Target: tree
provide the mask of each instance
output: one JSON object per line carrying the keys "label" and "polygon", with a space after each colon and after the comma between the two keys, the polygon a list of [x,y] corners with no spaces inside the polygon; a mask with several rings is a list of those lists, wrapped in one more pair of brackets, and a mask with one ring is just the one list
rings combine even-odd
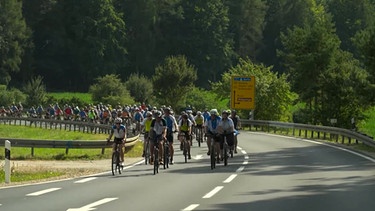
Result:
{"label": "tree", "polygon": [[19,71],[22,58],[24,52],[24,48],[29,45],[30,32],[26,25],[25,21],[22,14],[22,1],[18,0],[0,0],[0,76],[0,84],[4,84],[7,85],[11,79],[10,73]]}
{"label": "tree", "polygon": [[372,84],[375,84],[375,27],[371,26],[369,26],[369,27],[363,30],[358,32],[355,37],[355,43],[357,47],[359,50],[361,57],[365,64],[367,68],[366,68],[371,77],[370,79]]}
{"label": "tree", "polygon": [[131,74],[125,84],[127,89],[128,91],[129,89],[130,94],[134,99],[137,102],[141,103],[144,102],[149,104],[153,97],[153,85],[151,80],[146,77],[145,76],[134,73],[135,74]]}
{"label": "tree", "polygon": [[221,73],[231,66],[232,59],[236,56],[233,51],[233,40],[228,30],[229,24],[228,11],[228,7],[224,4],[222,0],[207,0],[203,1],[199,0],[192,0],[188,1],[181,1],[181,7],[183,10],[183,20],[177,22],[178,32],[179,32],[177,36],[180,42],[180,48],[177,48],[175,54],[184,54],[198,70],[198,82],[202,87],[210,85],[206,81],[208,80],[216,81]]}
{"label": "tree", "polygon": [[45,76],[50,85],[56,88],[86,91],[88,86],[93,82],[95,78],[107,74],[117,74],[126,75],[125,69],[126,57],[125,41],[126,37],[125,28],[125,24],[118,12],[114,8],[112,0],[99,0],[81,1],[67,0],[58,2],[46,16],[46,25],[45,32],[40,35],[42,39],[35,53],[43,58],[37,62],[37,72]]}
{"label": "tree", "polygon": [[[256,119],[280,121],[290,120],[290,114],[287,113],[289,107],[296,96],[290,90],[290,86],[285,75],[283,74],[279,76],[271,71],[271,67],[266,67],[263,65],[254,64],[250,59],[240,59],[239,64],[229,69],[229,71],[223,74],[221,81],[212,84],[213,91],[219,95],[223,99],[230,99],[230,86],[231,76],[255,76],[256,80],[255,95],[255,115]],[[243,112],[248,114],[249,110]]]}
{"label": "tree", "polygon": [[9,106],[12,104],[14,104],[20,102],[25,102],[26,98],[26,95],[20,91],[21,90],[14,88],[10,88],[12,89],[8,90],[6,85],[1,85],[0,83],[0,106],[5,106],[3,107]]}
{"label": "tree", "polygon": [[188,92],[192,89],[197,78],[197,73],[195,67],[189,64],[185,56],[180,55],[178,56],[170,56],[165,58],[164,62],[160,65],[156,67],[154,75],[152,79],[153,81],[154,93],[156,96],[159,104],[170,105],[175,108],[182,107]]}
{"label": "tree", "polygon": [[228,5],[229,11],[229,17],[230,21],[229,26],[229,31],[233,34],[234,44],[234,50],[240,58],[244,58],[248,57],[251,59],[255,59],[257,56],[262,45],[263,32],[265,23],[265,17],[267,10],[266,4],[264,0],[231,0],[226,2],[227,7]]}
{"label": "tree", "polygon": [[133,104],[134,102],[124,84],[118,75],[110,74],[112,75],[106,75],[102,77],[98,77],[95,81],[97,82],[90,86],[89,91],[92,95],[92,99],[95,103],[99,103],[115,105],[126,105]]}
{"label": "tree", "polygon": [[24,93],[27,95],[26,104],[26,106],[30,106],[29,107],[38,105],[43,104],[46,102],[46,88],[43,82],[43,77],[39,76],[32,78],[23,88]]}

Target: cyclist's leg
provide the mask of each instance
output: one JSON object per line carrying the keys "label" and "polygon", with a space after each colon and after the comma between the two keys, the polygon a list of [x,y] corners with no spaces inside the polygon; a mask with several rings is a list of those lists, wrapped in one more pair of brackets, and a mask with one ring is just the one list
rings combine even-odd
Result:
{"label": "cyclist's leg", "polygon": [[233,150],[234,144],[234,134],[232,133],[228,134],[227,133],[226,137],[229,148],[229,149]]}
{"label": "cyclist's leg", "polygon": [[211,151],[210,152],[211,148],[211,141],[214,141],[211,139],[213,139],[211,135],[207,135],[207,144],[208,150],[207,155],[210,155]]}
{"label": "cyclist's leg", "polygon": [[220,151],[220,147],[221,143],[220,145],[221,140],[220,136],[214,136],[212,141],[214,141],[215,147],[216,158],[218,163],[219,163],[220,157],[220,153],[221,155]]}
{"label": "cyclist's leg", "polygon": [[234,153],[237,153],[237,148],[238,140],[237,135],[234,135]]}
{"label": "cyclist's leg", "polygon": [[170,155],[170,163],[173,164],[173,157],[174,153],[173,142],[173,135],[172,131],[168,131],[167,136],[167,140],[169,145]]}
{"label": "cyclist's leg", "polygon": [[187,149],[188,155],[188,159],[191,159],[190,148],[192,140],[192,136],[187,133],[186,132],[185,136],[187,143]]}
{"label": "cyclist's leg", "polygon": [[219,150],[220,154],[219,154],[222,161],[223,159],[223,154],[224,140],[224,136],[222,135],[220,136],[219,137]]}
{"label": "cyclist's leg", "polygon": [[143,153],[142,157],[146,156],[145,155],[146,148],[148,139],[148,132],[145,132],[144,137],[143,149]]}

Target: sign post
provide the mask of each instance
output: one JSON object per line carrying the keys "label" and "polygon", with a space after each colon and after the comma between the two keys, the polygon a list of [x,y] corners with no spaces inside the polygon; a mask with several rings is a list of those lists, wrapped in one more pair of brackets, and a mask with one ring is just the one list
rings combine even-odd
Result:
{"label": "sign post", "polygon": [[11,173],[10,162],[11,144],[11,142],[7,140],[5,142],[5,163],[4,167],[5,175],[5,183],[10,183],[10,177]]}
{"label": "sign post", "polygon": [[231,81],[231,109],[240,109],[253,110],[255,107],[255,76],[232,76]]}

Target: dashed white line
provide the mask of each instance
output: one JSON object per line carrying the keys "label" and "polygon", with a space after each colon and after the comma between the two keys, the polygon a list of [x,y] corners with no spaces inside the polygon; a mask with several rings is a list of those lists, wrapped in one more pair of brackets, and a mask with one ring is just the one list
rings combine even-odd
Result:
{"label": "dashed white line", "polygon": [[243,166],[239,167],[236,171],[238,173],[243,171],[245,167]]}
{"label": "dashed white line", "polygon": [[244,161],[243,164],[243,165],[247,165],[248,163],[248,161]]}
{"label": "dashed white line", "polygon": [[245,154],[244,159],[248,160],[246,159],[249,159],[249,157],[250,156],[246,155]]}
{"label": "dashed white line", "polygon": [[191,211],[198,207],[200,205],[198,204],[192,204],[190,205],[181,211]]}
{"label": "dashed white line", "polygon": [[243,154],[247,154],[245,150],[241,150],[242,155]]}
{"label": "dashed white line", "polygon": [[223,188],[225,186],[218,186],[216,187],[211,191],[202,197],[203,198],[211,198],[213,196]]}
{"label": "dashed white line", "polygon": [[231,175],[227,178],[227,179],[222,182],[224,183],[230,183],[236,176],[237,178],[237,174],[233,174]]}
{"label": "dashed white line", "polygon": [[90,178],[85,178],[77,181],[73,183],[84,183],[98,178],[96,177],[88,177]]}
{"label": "dashed white line", "polygon": [[238,146],[237,145],[237,149],[242,150],[242,148]]}
{"label": "dashed white line", "polygon": [[25,196],[37,196],[51,192],[61,189],[62,188],[49,188],[51,189],[47,189],[40,191],[28,194]]}

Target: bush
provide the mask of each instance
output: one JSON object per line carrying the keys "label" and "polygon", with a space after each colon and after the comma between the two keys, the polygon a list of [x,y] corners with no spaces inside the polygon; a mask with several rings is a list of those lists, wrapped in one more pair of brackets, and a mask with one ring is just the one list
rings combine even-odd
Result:
{"label": "bush", "polygon": [[8,106],[14,103],[23,102],[25,102],[26,98],[26,95],[19,90],[14,88],[7,90],[7,89],[6,85],[0,85],[0,106]]}

